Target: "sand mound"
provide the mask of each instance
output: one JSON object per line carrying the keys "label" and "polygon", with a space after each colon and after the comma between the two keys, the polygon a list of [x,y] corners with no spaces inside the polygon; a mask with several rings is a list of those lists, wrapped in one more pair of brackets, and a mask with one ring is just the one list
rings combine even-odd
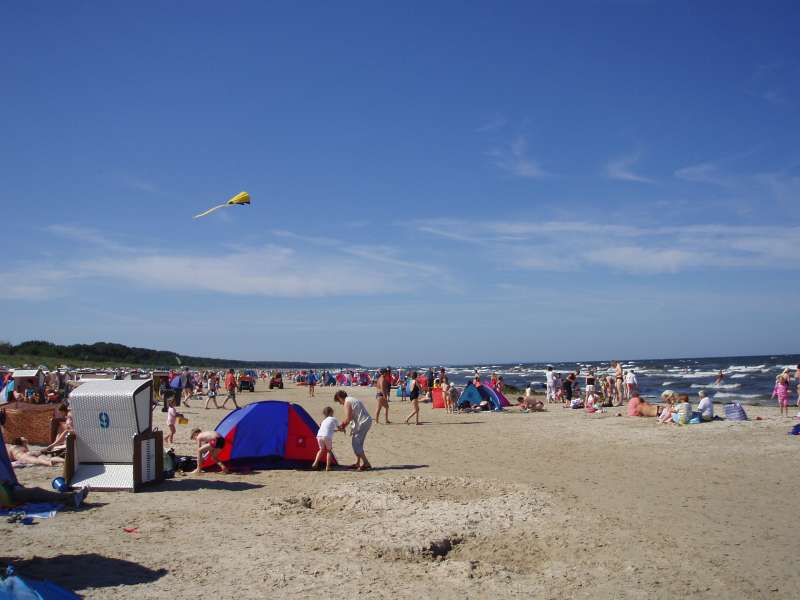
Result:
{"label": "sand mound", "polygon": [[349,521],[348,534],[338,547],[389,560],[432,561],[453,560],[467,562],[470,571],[475,571],[479,563],[486,565],[526,565],[529,561],[524,557],[537,555],[537,551],[531,547],[532,538],[529,534],[547,510],[547,504],[536,492],[524,487],[453,477],[431,477],[412,476],[391,480],[367,480],[343,482],[326,491],[311,496],[287,497],[272,504],[271,511],[277,515],[295,514],[304,511],[322,520],[335,519]]}

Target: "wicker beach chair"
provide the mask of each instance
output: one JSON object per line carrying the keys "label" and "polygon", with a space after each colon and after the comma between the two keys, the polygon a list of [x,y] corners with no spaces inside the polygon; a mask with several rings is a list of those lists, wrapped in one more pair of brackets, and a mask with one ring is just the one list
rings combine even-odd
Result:
{"label": "wicker beach chair", "polygon": [[3,429],[5,439],[11,440],[17,437],[25,437],[30,444],[46,446],[50,444],[54,438],[53,434],[53,422],[56,417],[57,404],[35,404],[24,402],[14,402],[3,405],[6,415],[6,419]]}
{"label": "wicker beach chair", "polygon": [[138,491],[142,485],[163,480],[163,434],[159,431],[152,431],[152,382],[139,380],[97,380],[86,382],[71,394],[70,399],[75,431],[67,437],[67,452],[64,477],[74,487],[89,485],[92,489]]}

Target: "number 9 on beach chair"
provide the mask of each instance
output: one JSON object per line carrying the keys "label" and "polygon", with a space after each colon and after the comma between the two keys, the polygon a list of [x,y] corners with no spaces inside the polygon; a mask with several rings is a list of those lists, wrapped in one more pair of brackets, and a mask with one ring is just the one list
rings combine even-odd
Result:
{"label": "number 9 on beach chair", "polygon": [[130,490],[136,492],[142,485],[163,480],[163,434],[159,431],[152,431],[152,382],[139,380],[98,380],[87,382],[72,392],[69,399],[74,425],[74,433],[68,436],[64,477],[72,487],[87,486],[99,490]]}

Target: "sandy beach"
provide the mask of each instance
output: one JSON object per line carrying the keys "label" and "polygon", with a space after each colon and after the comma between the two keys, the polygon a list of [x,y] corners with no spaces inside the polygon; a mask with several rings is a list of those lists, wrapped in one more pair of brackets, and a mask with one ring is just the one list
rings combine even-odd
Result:
{"label": "sandy beach", "polygon": [[[12,562],[27,576],[51,580],[90,598],[297,598],[613,598],[796,598],[800,577],[793,563],[798,547],[794,507],[800,484],[794,475],[799,439],[785,434],[795,420],[777,418],[777,408],[748,407],[751,422],[716,422],[699,426],[658,426],[653,419],[617,417],[618,408],[596,416],[551,405],[546,413],[503,412],[453,415],[422,405],[423,426],[403,425],[410,403],[392,399],[389,425],[373,425],[365,449],[375,468],[372,472],[276,470],[227,475],[180,476],[140,493],[95,492],[85,509],[26,526],[0,523],[0,562]],[[313,400],[302,387],[268,391],[261,382],[255,393],[240,394],[240,400],[284,399],[302,404],[319,423],[324,405],[334,406],[338,417],[344,412],[332,399],[335,388],[319,388]],[[191,455],[190,427],[214,428],[226,411],[201,409],[197,401],[184,412],[191,424],[178,427],[177,453]],[[16,471],[22,484],[48,487],[58,468],[32,467]],[[337,432],[333,448],[343,465],[354,461],[348,437]],[[350,392],[375,411],[373,388],[350,388]],[[163,428],[164,414],[156,410],[153,423]]]}

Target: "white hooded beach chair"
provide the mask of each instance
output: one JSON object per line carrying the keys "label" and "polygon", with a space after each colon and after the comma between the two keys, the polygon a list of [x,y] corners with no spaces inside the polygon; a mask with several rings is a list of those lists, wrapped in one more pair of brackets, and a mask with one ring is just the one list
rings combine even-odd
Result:
{"label": "white hooded beach chair", "polygon": [[68,436],[64,479],[73,487],[88,486],[100,490],[126,490],[137,491],[142,485],[163,480],[163,435],[161,431],[152,431],[152,382],[148,380],[88,380],[68,396],[74,423],[74,433]]}

